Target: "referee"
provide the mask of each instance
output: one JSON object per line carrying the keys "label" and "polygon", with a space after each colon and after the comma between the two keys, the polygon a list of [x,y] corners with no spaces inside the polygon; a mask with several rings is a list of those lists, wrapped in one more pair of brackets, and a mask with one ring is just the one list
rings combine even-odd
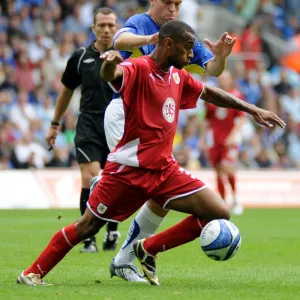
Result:
{"label": "referee", "polygon": [[[112,40],[117,28],[117,14],[110,8],[103,7],[95,11],[93,21],[92,29],[95,35],[96,39],[91,45],[77,49],[69,59],[61,80],[63,85],[58,97],[53,118],[46,134],[46,139],[48,144],[55,149],[55,141],[59,131],[60,121],[67,109],[73,94],[74,89],[81,85],[80,113],[77,121],[75,138],[76,154],[77,160],[80,168],[82,188],[80,198],[80,209],[82,216],[86,208],[86,203],[89,197],[90,180],[95,176],[99,175],[100,168],[104,168],[109,151],[106,140],[104,130],[104,115],[106,108],[111,101],[113,92],[106,82],[101,79],[99,75],[102,62],[99,57],[104,52],[112,48]],[[103,250],[114,250],[120,236],[117,230],[117,223],[109,222],[107,226],[107,233],[103,243]],[[84,241],[84,246],[81,252],[88,252],[92,253],[98,251],[95,236]]]}

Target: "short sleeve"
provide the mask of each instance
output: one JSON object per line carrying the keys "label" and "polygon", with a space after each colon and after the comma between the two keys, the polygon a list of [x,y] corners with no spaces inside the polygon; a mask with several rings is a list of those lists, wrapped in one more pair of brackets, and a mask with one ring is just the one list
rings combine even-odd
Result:
{"label": "short sleeve", "polygon": [[110,85],[114,91],[114,92],[118,93],[123,94],[125,88],[130,89],[134,82],[136,78],[137,74],[137,62],[133,59],[129,59],[124,61],[118,65],[122,68],[123,74],[122,81],[118,80],[111,82],[110,81]]}
{"label": "short sleeve", "polygon": [[195,108],[197,104],[197,102],[202,93],[204,89],[204,84],[201,82],[196,80],[189,74],[185,71],[184,71],[186,78],[182,93],[182,97],[180,105],[180,109],[188,109]]}
{"label": "short sleeve", "polygon": [[193,49],[194,55],[193,59],[191,60],[191,64],[195,64],[199,66],[204,69],[205,69],[205,64],[213,58],[214,56],[209,50],[205,48],[203,44],[201,44],[197,39]]}
{"label": "short sleeve", "polygon": [[79,73],[78,67],[80,62],[80,58],[83,53],[83,49],[80,49],[75,51],[69,59],[67,63],[67,65],[63,74],[62,77],[61,81],[68,89],[73,90],[78,87],[81,83],[81,76]]}
{"label": "short sleeve", "polygon": [[115,41],[122,33],[126,32],[129,32],[134,34],[138,34],[139,29],[138,28],[138,21],[136,17],[137,16],[132,16],[134,17],[129,18],[124,25],[123,27],[118,30],[113,38],[113,45]]}

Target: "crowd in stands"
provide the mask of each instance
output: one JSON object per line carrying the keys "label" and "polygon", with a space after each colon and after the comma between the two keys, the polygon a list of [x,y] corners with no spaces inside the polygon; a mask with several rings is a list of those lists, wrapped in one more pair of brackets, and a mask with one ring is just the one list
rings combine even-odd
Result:
{"label": "crowd in stands", "polygon": [[[101,6],[110,6],[118,12],[121,26],[130,15],[146,10],[148,0],[125,1],[109,0],[104,1],[78,0],[8,0],[1,2],[0,11],[0,169],[59,167],[70,167],[76,164],[73,140],[80,98],[80,89],[76,90],[73,96],[70,108],[64,118],[62,126],[62,132],[57,139],[57,150],[49,152],[45,140],[45,133],[53,116],[55,102],[61,86],[60,80],[67,61],[75,48],[87,45],[94,39],[90,28],[94,10]],[[209,0],[185,0],[187,6],[189,2],[199,6],[201,13],[201,3],[211,3],[225,7],[249,20],[247,25],[240,35],[234,52],[256,52],[261,53],[267,51],[261,35],[262,30],[268,30],[282,39],[290,50],[285,57],[273,57],[267,67],[263,60],[250,60],[236,62],[231,74],[236,89],[239,89],[246,101],[276,112],[288,123],[285,130],[279,128],[267,129],[255,125],[251,117],[247,117],[242,132],[242,140],[239,163],[239,168],[300,168],[300,68],[292,57],[300,56],[300,36],[299,25],[300,0]],[[181,165],[190,168],[210,167],[207,155],[207,148],[201,126],[205,113],[203,104],[201,100],[197,109],[181,112],[177,134],[174,143],[174,153]],[[218,87],[218,79],[202,76],[200,80]]]}

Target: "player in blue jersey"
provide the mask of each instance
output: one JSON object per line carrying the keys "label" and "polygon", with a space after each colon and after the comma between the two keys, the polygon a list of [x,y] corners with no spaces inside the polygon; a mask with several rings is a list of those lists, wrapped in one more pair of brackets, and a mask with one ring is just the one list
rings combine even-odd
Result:
{"label": "player in blue jersey", "polygon": [[[115,49],[119,50],[123,58],[134,57],[150,54],[155,48],[157,41],[159,28],[166,22],[177,18],[182,0],[150,0],[150,8],[147,13],[135,15],[128,19],[124,26],[118,30],[114,38],[114,45]],[[149,200],[140,210],[130,227],[128,236],[121,249],[113,260],[110,267],[111,276],[117,276],[129,281],[142,281],[140,275],[133,264],[135,257],[132,253],[132,245],[135,240],[151,236],[156,231],[163,221],[168,211],[161,208],[156,202]],[[230,38],[227,33],[223,33],[220,39],[215,44],[205,38],[205,43],[210,51],[197,40],[193,49],[194,55],[189,66],[185,68],[192,73],[205,74],[217,77],[222,73],[225,67],[227,57],[231,52],[235,39],[227,42]],[[113,150],[123,135],[124,125],[124,115],[123,102],[118,94],[114,94],[114,99],[107,108],[105,115],[105,130],[107,142],[110,150]]]}

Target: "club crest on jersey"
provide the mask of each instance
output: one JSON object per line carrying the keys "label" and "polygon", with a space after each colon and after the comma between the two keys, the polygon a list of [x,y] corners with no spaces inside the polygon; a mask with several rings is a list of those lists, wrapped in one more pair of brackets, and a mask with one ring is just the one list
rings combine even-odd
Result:
{"label": "club crest on jersey", "polygon": [[97,210],[99,213],[100,214],[104,214],[107,209],[107,206],[103,205],[105,204],[100,203],[97,208]]}
{"label": "club crest on jersey", "polygon": [[172,75],[175,83],[178,84],[180,83],[180,78],[178,72],[174,73]]}
{"label": "club crest on jersey", "polygon": [[170,123],[174,122],[175,116],[175,103],[174,99],[170,98],[167,98],[163,105],[162,112],[164,117],[166,121]]}

